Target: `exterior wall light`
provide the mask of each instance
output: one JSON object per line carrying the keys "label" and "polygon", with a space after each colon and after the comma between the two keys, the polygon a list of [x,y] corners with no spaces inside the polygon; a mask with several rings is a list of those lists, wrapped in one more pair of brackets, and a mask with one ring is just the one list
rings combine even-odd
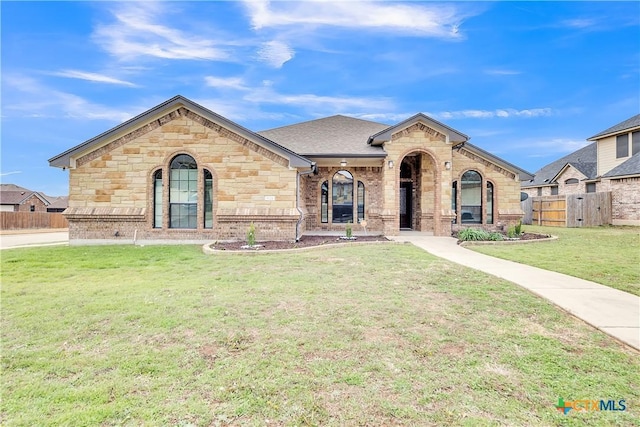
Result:
{"label": "exterior wall light", "polygon": [[342,160],[340,163],[340,166],[344,168],[345,167],[347,166],[347,162],[346,160]]}
{"label": "exterior wall light", "polygon": [[450,161],[445,161],[444,164],[446,170],[450,170],[452,165]]}
{"label": "exterior wall light", "polygon": [[388,163],[388,168],[391,169],[393,168],[394,164],[393,160],[389,160]]}

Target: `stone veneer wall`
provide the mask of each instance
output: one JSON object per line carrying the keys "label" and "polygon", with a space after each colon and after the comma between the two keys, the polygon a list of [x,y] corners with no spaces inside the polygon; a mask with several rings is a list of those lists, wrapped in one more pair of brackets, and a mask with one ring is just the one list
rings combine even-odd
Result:
{"label": "stone veneer wall", "polygon": [[[483,207],[486,202],[486,181],[492,182],[494,186],[494,204],[493,208],[494,216],[493,224],[485,224],[483,228],[498,230],[505,229],[521,220],[524,214],[521,208],[520,199],[521,184],[517,175],[483,159],[471,152],[462,148],[458,150],[453,150],[452,180],[460,181],[463,174],[469,170],[474,170],[480,173],[483,179]],[[466,228],[461,224],[456,224],[452,229]],[[487,212],[483,212],[483,224],[486,220],[484,216]]]}
{"label": "stone veneer wall", "polygon": [[[68,216],[70,223],[70,240],[114,238],[115,231],[119,232],[118,240],[132,239],[135,232],[138,240],[245,240],[250,221],[255,223],[258,239],[295,239],[295,226],[301,215],[296,208],[296,170],[288,167],[288,160],[184,108],[179,108],[128,133],[77,159],[76,167],[70,169],[70,192]],[[183,153],[193,156],[198,166],[198,210],[197,229],[168,229],[169,165],[174,156]],[[214,229],[205,229],[203,211],[204,167],[212,172],[214,185]],[[163,228],[153,228],[153,171],[163,169]],[[137,210],[135,214],[122,212],[131,209]]]}

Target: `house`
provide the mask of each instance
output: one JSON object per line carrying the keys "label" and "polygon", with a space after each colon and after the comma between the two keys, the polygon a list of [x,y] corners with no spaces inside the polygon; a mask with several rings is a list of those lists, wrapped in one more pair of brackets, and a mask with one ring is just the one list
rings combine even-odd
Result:
{"label": "house", "polygon": [[181,96],[177,96],[127,121],[50,159],[50,166],[69,169],[69,207],[65,212],[69,225],[71,244],[126,241],[153,242],[192,242],[245,239],[248,227],[253,222],[258,240],[291,240],[320,231],[343,233],[347,223],[353,223],[354,232],[359,232],[366,223],[367,232],[394,235],[404,228],[439,235],[450,235],[453,228],[471,225],[489,228],[501,228],[516,223],[522,216],[520,205],[520,180],[533,178],[529,173],[469,143],[469,137],[423,114],[417,114],[393,126],[339,115],[258,132],[251,131]]}
{"label": "house", "polygon": [[50,203],[44,194],[37,192],[12,184],[0,184],[0,211],[5,212],[47,212],[47,207]]}
{"label": "house", "polygon": [[541,196],[583,193],[612,192],[612,225],[640,225],[640,113],[587,139],[590,144],[545,166],[535,173],[532,180],[522,182],[522,190],[531,196]]}

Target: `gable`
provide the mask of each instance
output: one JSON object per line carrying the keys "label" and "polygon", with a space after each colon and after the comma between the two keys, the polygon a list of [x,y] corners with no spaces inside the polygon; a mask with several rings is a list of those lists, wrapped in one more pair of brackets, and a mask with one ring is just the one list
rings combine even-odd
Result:
{"label": "gable", "polygon": [[421,113],[419,113],[400,123],[375,134],[370,137],[368,143],[375,146],[380,145],[384,146],[385,143],[409,134],[415,131],[423,131],[429,138],[452,144],[461,143],[468,141],[469,137],[444,124],[437,121]]}
{"label": "gable", "polygon": [[50,166],[66,168],[86,163],[103,155],[110,151],[154,130],[166,125],[179,118],[188,118],[254,151],[279,157],[283,162],[292,167],[312,167],[313,163],[309,160],[263,137],[181,96],[177,96],[143,113],[138,116],[54,157],[49,160]]}

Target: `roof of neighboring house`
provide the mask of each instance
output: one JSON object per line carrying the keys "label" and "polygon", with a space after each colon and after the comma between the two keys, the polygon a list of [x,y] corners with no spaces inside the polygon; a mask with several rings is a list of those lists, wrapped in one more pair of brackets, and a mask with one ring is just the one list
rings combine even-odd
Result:
{"label": "roof of neighboring house", "polygon": [[26,191],[24,192],[33,191],[26,188],[19,186],[15,184],[0,184],[0,191]]}
{"label": "roof of neighboring house", "polygon": [[612,177],[619,177],[636,175],[640,175],[640,152],[634,155],[621,164],[611,170],[603,175],[603,177],[611,178]]}
{"label": "roof of neighboring house", "polygon": [[178,95],[107,131],[49,159],[50,166],[59,167],[69,167],[73,156],[78,155],[101,145],[117,135],[132,131],[157,115],[167,111],[172,111],[183,107],[243,137],[258,143],[288,159],[292,167],[312,167],[312,162],[287,148],[280,145],[229,120],[182,96]]}
{"label": "roof of neighboring house", "polygon": [[20,190],[0,190],[0,204],[5,205],[19,205],[23,203],[33,196],[34,196],[41,200],[45,205],[49,205],[50,202],[40,193],[28,190],[24,191]]}
{"label": "roof of neighboring house", "polygon": [[371,146],[367,142],[370,136],[384,130],[388,129],[390,125],[339,115],[328,117],[258,132],[259,134],[304,156],[343,157],[355,156],[362,157],[385,157],[386,153],[383,148]]}
{"label": "roof of neighboring house", "polygon": [[535,187],[548,185],[552,184],[559,174],[566,166],[570,165],[578,170],[589,179],[597,178],[597,143],[594,142],[553,162],[546,165],[534,173],[534,179],[530,181],[522,181],[522,187]]}
{"label": "roof of neighboring house", "polygon": [[68,196],[64,196],[54,197],[47,196],[47,197],[51,202],[49,206],[47,206],[48,208],[55,209],[66,209],[68,206],[69,197]]}
{"label": "roof of neighboring house", "polygon": [[616,134],[633,128],[640,127],[640,113],[634,116],[607,129],[587,139],[587,140],[591,141],[603,138],[604,137]]}

